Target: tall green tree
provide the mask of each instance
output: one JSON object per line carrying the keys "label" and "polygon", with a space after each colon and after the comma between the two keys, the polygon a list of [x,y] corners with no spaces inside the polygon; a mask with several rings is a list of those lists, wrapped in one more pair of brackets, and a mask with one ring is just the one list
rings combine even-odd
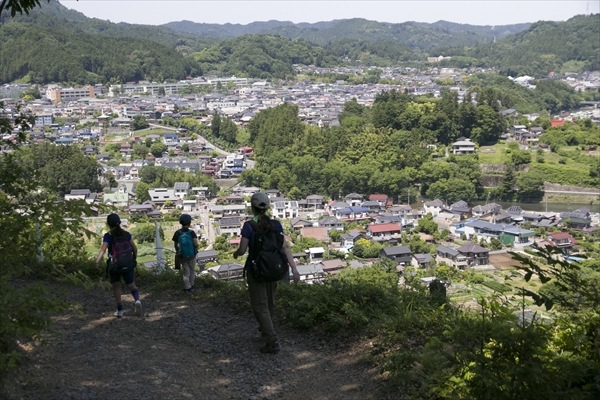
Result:
{"label": "tall green tree", "polygon": [[148,191],[151,187],[146,183],[142,181],[138,183],[135,190],[135,195],[136,201],[139,205],[146,201],[151,200],[151,199],[150,195]]}
{"label": "tall green tree", "polygon": [[211,121],[211,132],[213,136],[213,137],[217,138],[220,136],[221,128],[221,118],[216,109],[213,113]]}
{"label": "tall green tree", "polygon": [[147,121],[145,116],[141,115],[134,115],[132,122],[132,128],[134,131],[137,130],[145,129],[149,127],[149,125]]}

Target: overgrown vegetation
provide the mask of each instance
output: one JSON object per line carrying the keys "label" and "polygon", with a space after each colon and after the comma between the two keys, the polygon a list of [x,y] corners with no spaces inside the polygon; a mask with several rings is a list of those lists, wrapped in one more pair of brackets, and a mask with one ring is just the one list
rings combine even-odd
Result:
{"label": "overgrown vegetation", "polygon": [[[0,156],[0,224],[3,228],[0,232],[0,317],[0,373],[15,366],[20,356],[17,345],[17,340],[39,339],[41,333],[48,328],[49,313],[67,309],[71,305],[58,297],[43,281],[60,280],[82,285],[89,285],[93,282],[82,270],[82,266],[90,263],[85,253],[83,237],[92,234],[86,230],[82,216],[91,214],[91,206],[82,201],[63,201],[58,198],[55,186],[45,185],[40,172],[31,168],[18,157],[18,151]],[[24,133],[31,122],[31,118],[20,113],[13,123],[0,117],[0,135],[12,132],[15,125],[21,128],[20,133],[15,142],[3,142],[16,150],[25,139]],[[19,280],[28,277],[36,277],[39,283]],[[5,110],[0,102],[0,112]]]}

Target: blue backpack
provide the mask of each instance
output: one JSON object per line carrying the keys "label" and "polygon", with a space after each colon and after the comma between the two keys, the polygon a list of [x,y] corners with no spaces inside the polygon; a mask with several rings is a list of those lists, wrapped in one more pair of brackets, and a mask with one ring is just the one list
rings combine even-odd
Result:
{"label": "blue backpack", "polygon": [[197,251],[194,245],[192,236],[190,230],[184,231],[180,229],[179,232],[178,244],[180,255],[183,260],[190,260],[196,257]]}

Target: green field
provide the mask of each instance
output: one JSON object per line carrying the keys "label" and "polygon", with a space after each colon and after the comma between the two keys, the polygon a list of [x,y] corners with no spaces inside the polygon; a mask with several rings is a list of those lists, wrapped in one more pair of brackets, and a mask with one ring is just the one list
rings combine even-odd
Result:
{"label": "green field", "polygon": [[508,146],[504,143],[499,143],[492,146],[481,146],[478,151],[479,159],[480,163],[485,164],[503,164],[509,159],[505,151]]}

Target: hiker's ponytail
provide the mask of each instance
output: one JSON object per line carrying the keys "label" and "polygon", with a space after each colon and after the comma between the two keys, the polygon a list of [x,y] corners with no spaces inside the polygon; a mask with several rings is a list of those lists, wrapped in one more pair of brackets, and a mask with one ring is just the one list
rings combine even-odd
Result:
{"label": "hiker's ponytail", "polygon": [[122,229],[120,225],[115,225],[117,226],[110,227],[110,235],[114,237],[124,236],[126,235],[126,231]]}
{"label": "hiker's ponytail", "polygon": [[267,210],[263,210],[259,209],[258,208],[253,206],[252,209],[256,217],[258,226],[261,231],[266,231],[272,229],[272,225],[271,220],[267,214],[266,213]]}

